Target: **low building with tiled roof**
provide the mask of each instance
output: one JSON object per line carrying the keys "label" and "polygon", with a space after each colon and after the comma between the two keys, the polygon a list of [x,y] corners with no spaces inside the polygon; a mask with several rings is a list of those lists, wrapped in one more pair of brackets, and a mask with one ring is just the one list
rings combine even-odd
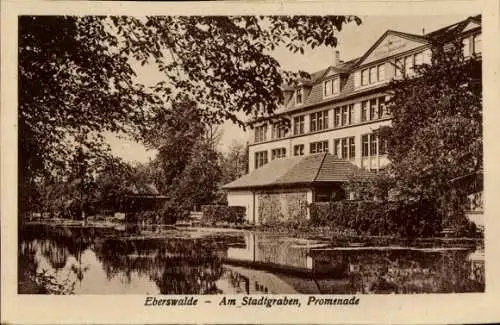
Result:
{"label": "low building with tiled roof", "polygon": [[[441,39],[446,43],[450,34],[462,36],[464,57],[481,56],[481,16],[475,16],[426,34],[418,35],[392,30],[388,30],[371,46],[357,58],[344,62],[340,61],[338,51],[335,56],[335,64],[310,74],[310,78],[298,80],[297,84],[283,86],[284,103],[275,115],[290,120],[289,128],[274,117],[259,121],[251,132],[249,147],[249,174],[234,182],[226,185],[229,205],[251,206],[258,195],[262,195],[264,187],[273,186],[287,175],[281,173],[295,163],[314,163],[316,156],[310,161],[299,157],[323,153],[330,153],[349,164],[363,170],[378,171],[384,168],[389,162],[387,158],[387,144],[377,131],[381,127],[390,125],[392,117],[386,106],[389,96],[387,89],[391,80],[414,75],[413,66],[430,63],[432,54],[431,47],[436,41]],[[341,177],[335,174],[339,169],[329,170],[322,168],[321,177]],[[235,184],[262,184],[258,192],[256,187],[247,187],[242,195],[243,187],[235,188]],[[312,199],[313,192],[306,191],[310,197],[309,203]],[[286,191],[290,192],[294,186],[289,185]]]}
{"label": "low building with tiled roof", "polygon": [[302,218],[306,219],[308,215],[308,205],[313,202],[344,199],[346,195],[342,186],[351,176],[371,177],[373,173],[361,169],[350,162],[339,158],[328,153],[321,153],[307,156],[298,156],[282,159],[276,159],[228,184],[222,187],[229,192],[228,199],[230,205],[244,206],[247,211],[247,220],[256,223],[262,222],[264,210],[274,210],[274,213],[282,214],[281,218],[287,220],[291,214],[300,212],[296,210],[292,212],[289,205],[302,208]]}
{"label": "low building with tiled roof", "polygon": [[234,181],[223,186],[224,189],[229,190],[283,188],[299,186],[304,186],[311,187],[327,185],[334,183],[342,184],[349,180],[349,177],[353,175],[363,175],[367,177],[371,176],[370,172],[361,169],[348,161],[339,158],[328,153],[321,153],[307,156],[297,156],[284,159],[277,159],[272,161],[261,168],[255,170],[250,173],[245,175]]}

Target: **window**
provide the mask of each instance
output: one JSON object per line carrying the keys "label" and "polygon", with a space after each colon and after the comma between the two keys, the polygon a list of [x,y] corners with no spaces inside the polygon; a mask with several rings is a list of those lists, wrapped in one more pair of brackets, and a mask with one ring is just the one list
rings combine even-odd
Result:
{"label": "window", "polygon": [[281,158],[285,158],[286,156],[286,148],[278,148],[276,149],[272,149],[271,154],[271,160],[279,159]]}
{"label": "window", "polygon": [[317,153],[328,152],[328,141],[326,140],[324,141],[310,143],[310,153],[312,154]]}
{"label": "window", "polygon": [[377,74],[377,67],[372,67],[369,69],[370,77],[370,84],[372,83],[376,83],[378,81]]}
{"label": "window", "polygon": [[388,113],[386,110],[385,100],[385,96],[380,97],[367,100],[362,102],[361,113],[361,120],[362,122],[374,120],[384,118]]}
{"label": "window", "polygon": [[342,117],[341,121],[342,125],[347,125],[348,121],[347,118],[348,120],[348,107],[346,106],[342,106]]}
{"label": "window", "polygon": [[385,80],[385,65],[383,64],[379,65],[378,64],[377,70],[378,68],[378,81],[382,81]]}
{"label": "window", "polygon": [[377,118],[376,114],[377,106],[377,99],[371,99],[370,102],[370,112],[369,119],[372,120],[376,119]]}
{"label": "window", "polygon": [[255,167],[256,169],[268,163],[268,155],[267,151],[261,151],[259,152],[255,152]]}
{"label": "window", "polygon": [[387,154],[387,140],[378,136],[377,134],[368,134],[362,135],[362,156],[365,157],[381,155]]}
{"label": "window", "polygon": [[361,79],[363,87],[364,85],[368,85],[369,83],[369,73],[368,69],[364,69],[363,71],[362,69]]}
{"label": "window", "polygon": [[272,126],[272,139],[278,139],[286,137],[288,130],[286,126],[281,123],[274,123]]}
{"label": "window", "polygon": [[368,142],[369,144],[369,138],[368,140],[369,135],[362,135],[362,156],[365,157],[369,156],[369,147]]}
{"label": "window", "polygon": [[335,79],[331,79],[324,81],[324,97],[328,97],[331,96],[340,92],[340,79],[338,78],[333,78]]}
{"label": "window", "polygon": [[377,83],[377,82],[385,80],[385,67],[384,63],[379,65],[368,68],[362,70],[361,75],[361,81],[362,85],[365,85]]}
{"label": "window", "polygon": [[378,145],[378,139],[377,135],[375,135],[371,134],[369,138],[370,138],[369,143],[370,141],[370,156],[376,156],[378,153],[378,148],[377,143]]}
{"label": "window", "polygon": [[355,139],[354,137],[350,137],[349,140],[349,155],[348,159],[352,160],[355,159]]}
{"label": "window", "polygon": [[346,159],[348,156],[348,140],[347,138],[343,138],[342,141],[342,158]]}
{"label": "window", "polygon": [[415,54],[396,59],[395,64],[396,64],[395,69],[395,77],[398,78],[402,77],[404,72],[406,76],[410,76],[415,75],[414,66],[423,64],[424,63],[430,63],[428,55],[430,55],[424,51]]}
{"label": "window", "polygon": [[378,118],[380,119],[384,117],[386,113],[385,108],[385,97],[379,97],[378,100]]}
{"label": "window", "polygon": [[340,107],[336,107],[334,110],[334,127],[336,127],[340,126],[340,119],[341,113],[341,109]]}
{"label": "window", "polygon": [[262,142],[267,140],[267,125],[263,125],[255,128],[255,142]]}
{"label": "window", "polygon": [[310,114],[310,132],[313,132],[323,130],[328,128],[328,110],[324,111],[318,112]]}
{"label": "window", "polygon": [[361,120],[362,122],[367,121],[367,115],[368,105],[368,101],[364,101],[362,102],[361,113]]}
{"label": "window", "polygon": [[338,158],[345,159],[354,159],[355,157],[355,142],[354,137],[345,137],[347,138],[335,139],[334,140],[334,156],[335,154]]}
{"label": "window", "polygon": [[348,124],[352,124],[354,121],[354,104],[350,104],[349,106],[348,104]]}
{"label": "window", "polygon": [[304,145],[302,144],[298,144],[300,145],[295,145],[294,148],[294,156],[303,156],[304,154]]}
{"label": "window", "polygon": [[332,95],[332,80],[326,80],[324,83],[324,97],[327,97]]}
{"label": "window", "polygon": [[339,78],[335,78],[334,80],[333,78],[333,94],[338,94],[340,91],[340,80]]}
{"label": "window", "polygon": [[294,135],[304,134],[304,116],[297,116],[299,117],[294,117]]}
{"label": "window", "polygon": [[482,52],[481,43],[481,34],[477,34],[479,35],[475,35],[473,39],[474,49],[474,54],[480,54]]}
{"label": "window", "polygon": [[303,103],[303,89],[302,87],[296,90],[296,104],[299,105]]}

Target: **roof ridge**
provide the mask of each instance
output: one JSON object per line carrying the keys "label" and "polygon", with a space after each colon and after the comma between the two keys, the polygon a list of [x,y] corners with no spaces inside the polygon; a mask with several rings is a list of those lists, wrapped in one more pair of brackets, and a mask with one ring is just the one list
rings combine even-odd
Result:
{"label": "roof ridge", "polygon": [[392,31],[394,33],[403,35],[407,36],[424,40],[427,40],[425,36],[426,35],[422,35],[411,33],[401,31],[393,30],[389,30]]}
{"label": "roof ridge", "polygon": [[326,152],[324,153],[318,168],[316,172],[316,174],[314,178],[313,177],[313,182],[316,181],[320,172],[326,157],[326,156],[330,153]]}

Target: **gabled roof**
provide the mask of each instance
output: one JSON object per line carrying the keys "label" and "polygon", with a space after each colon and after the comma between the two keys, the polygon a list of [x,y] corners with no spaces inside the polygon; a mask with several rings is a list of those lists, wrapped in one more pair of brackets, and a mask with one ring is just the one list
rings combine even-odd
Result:
{"label": "gabled roof", "polygon": [[371,177],[372,173],[359,168],[347,160],[340,159],[328,153],[322,153],[305,156],[293,157],[285,159],[276,159],[244,176],[230,183],[223,186],[223,188],[228,190],[235,189],[241,189],[279,187],[284,187],[294,185],[301,185],[325,183],[346,182],[355,173],[362,176]]}
{"label": "gabled roof", "polygon": [[449,36],[462,31],[472,22],[473,23],[481,24],[481,15],[476,15],[478,16],[469,17],[461,21],[426,34],[426,38],[427,37],[431,39],[443,39]]}
{"label": "gabled roof", "polygon": [[391,30],[387,30],[365,53],[357,62],[355,66],[362,64],[365,59],[373,52],[388,35],[393,35],[401,37],[406,39],[411,40],[422,43],[423,44],[427,44],[430,42],[429,41],[425,36],[413,34],[402,32]]}

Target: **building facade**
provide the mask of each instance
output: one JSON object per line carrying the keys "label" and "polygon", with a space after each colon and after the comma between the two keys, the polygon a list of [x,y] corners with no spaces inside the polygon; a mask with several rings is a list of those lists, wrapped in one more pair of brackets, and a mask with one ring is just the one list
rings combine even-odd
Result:
{"label": "building facade", "polygon": [[431,62],[431,40],[453,30],[462,33],[465,57],[481,53],[481,21],[478,15],[426,35],[416,35],[390,30],[384,33],[361,57],[345,62],[338,60],[338,51],[336,57],[336,65],[311,74],[310,80],[301,80],[296,87],[286,87],[284,91],[284,105],[276,114],[290,120],[291,127],[287,128],[279,123],[263,123],[252,130],[249,141],[249,168],[250,172],[266,164],[271,160],[323,152],[329,152],[343,159],[347,159],[359,167],[369,170],[381,170],[388,164],[385,139],[381,139],[373,132],[382,126],[391,124],[391,115],[385,104],[388,99],[387,86],[392,79],[413,74],[413,66]]}
{"label": "building facade", "polygon": [[[282,196],[302,194],[306,205],[320,198],[316,181],[297,183],[296,189],[290,184],[285,188],[275,184],[271,187],[265,179],[260,180],[261,175],[279,175],[280,166],[276,161],[288,160],[321,153],[332,155],[364,171],[379,171],[386,167],[389,162],[387,156],[387,142],[377,132],[378,128],[391,125],[391,114],[386,104],[389,99],[388,86],[391,80],[408,76],[415,76],[414,66],[431,63],[432,55],[431,47],[434,39],[443,39],[452,34],[458,34],[462,40],[464,57],[481,56],[481,16],[475,16],[438,30],[424,35],[417,35],[391,30],[386,31],[361,57],[344,62],[340,61],[338,51],[335,56],[335,64],[312,74],[310,79],[300,79],[296,85],[284,87],[284,105],[277,111],[276,116],[286,118],[290,123],[274,122],[276,118],[266,120],[256,126],[251,132],[249,142],[249,174],[243,178],[225,186],[228,193],[228,204],[247,207],[247,220],[255,222],[263,219],[257,207],[269,206],[269,196],[278,196],[274,200],[285,202],[289,199]],[[338,187],[338,180],[347,179],[347,175],[338,175],[337,171],[332,169],[331,173],[337,173],[337,182],[323,182],[325,186]],[[253,180],[245,185],[245,180]],[[262,168],[265,172],[256,172]],[[331,165],[341,166],[333,162]]]}

